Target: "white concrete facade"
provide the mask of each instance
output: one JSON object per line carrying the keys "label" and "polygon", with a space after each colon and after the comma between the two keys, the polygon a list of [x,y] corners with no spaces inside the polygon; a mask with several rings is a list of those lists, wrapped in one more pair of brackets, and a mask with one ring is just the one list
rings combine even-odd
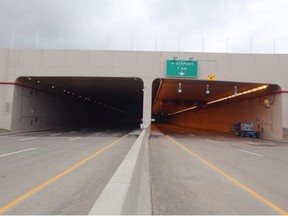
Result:
{"label": "white concrete facade", "polygon": [[157,78],[165,78],[165,63],[166,59],[171,59],[176,56],[180,59],[188,59],[191,57],[199,61],[199,76],[196,80],[206,80],[208,74],[214,74],[217,81],[246,82],[278,84],[283,92],[276,97],[281,97],[281,108],[282,112],[281,116],[282,133],[277,132],[276,138],[288,138],[287,130],[288,126],[288,96],[287,92],[288,88],[288,55],[258,54],[229,54],[207,53],[171,52],[124,51],[95,51],[73,50],[44,50],[0,49],[0,119],[0,129],[4,129],[11,130],[12,124],[12,113],[17,116],[17,112],[13,111],[17,105],[12,103],[16,88],[12,83],[19,77],[36,76],[58,77],[56,76],[103,77],[138,77],[142,79],[144,83],[143,123],[149,125],[151,117],[151,93],[153,80]]}

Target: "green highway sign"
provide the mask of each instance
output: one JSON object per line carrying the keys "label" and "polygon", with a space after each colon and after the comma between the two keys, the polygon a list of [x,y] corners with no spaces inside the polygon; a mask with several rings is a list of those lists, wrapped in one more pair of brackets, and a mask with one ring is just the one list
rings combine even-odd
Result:
{"label": "green highway sign", "polygon": [[198,61],[192,60],[167,60],[166,63],[166,76],[169,77],[198,77]]}

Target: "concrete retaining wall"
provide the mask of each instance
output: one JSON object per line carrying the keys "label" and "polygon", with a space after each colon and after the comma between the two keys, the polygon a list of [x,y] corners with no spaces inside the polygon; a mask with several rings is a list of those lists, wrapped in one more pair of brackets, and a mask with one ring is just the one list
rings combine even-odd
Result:
{"label": "concrete retaining wall", "polygon": [[146,215],[151,215],[152,211],[151,204],[150,183],[149,176],[149,167],[148,144],[148,140],[150,133],[150,126],[142,131],[140,135],[117,170],[108,183],[90,211],[88,215],[118,215],[122,214],[127,215],[139,214]]}

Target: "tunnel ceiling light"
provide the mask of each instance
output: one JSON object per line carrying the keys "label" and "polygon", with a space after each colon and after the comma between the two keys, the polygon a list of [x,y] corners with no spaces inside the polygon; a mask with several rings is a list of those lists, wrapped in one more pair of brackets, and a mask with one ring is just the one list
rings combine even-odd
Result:
{"label": "tunnel ceiling light", "polygon": [[256,92],[262,90],[266,89],[269,86],[267,85],[262,85],[264,86],[259,86],[259,87],[244,91],[240,93],[235,94],[235,91],[233,95],[228,96],[215,100],[209,102],[206,104],[212,104],[226,100],[234,98],[240,96]]}
{"label": "tunnel ceiling light", "polygon": [[183,89],[182,91],[182,83],[180,81],[178,84],[178,92],[179,94],[182,93]]}
{"label": "tunnel ceiling light", "polygon": [[63,90],[63,92],[66,92],[66,90]]}
{"label": "tunnel ceiling light", "polygon": [[234,88],[234,95],[236,96],[238,94],[237,89],[237,85],[235,85]]}
{"label": "tunnel ceiling light", "polygon": [[54,85],[51,86],[54,90],[55,86]]}
{"label": "tunnel ceiling light", "polygon": [[38,83],[40,83],[39,79],[37,82]]}
{"label": "tunnel ceiling light", "polygon": [[206,94],[210,94],[209,85],[210,84],[206,84]]}
{"label": "tunnel ceiling light", "polygon": [[198,106],[195,106],[188,108],[178,111],[168,114],[169,116],[177,114],[191,110],[198,108],[196,107]]}
{"label": "tunnel ceiling light", "polygon": [[[225,97],[215,100],[208,102],[207,101],[207,105],[212,104],[219,102],[220,102],[230,99],[240,96],[252,93],[266,89],[269,86],[267,85],[263,85],[249,90],[244,91],[240,93],[235,94]],[[185,112],[191,110],[198,108],[196,107],[198,106],[194,106],[192,107],[178,111],[168,114],[169,116]]]}

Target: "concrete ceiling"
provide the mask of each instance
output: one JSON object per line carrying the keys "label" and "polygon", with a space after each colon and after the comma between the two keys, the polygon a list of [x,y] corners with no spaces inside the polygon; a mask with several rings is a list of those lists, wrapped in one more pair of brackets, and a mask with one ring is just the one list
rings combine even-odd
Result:
{"label": "concrete ceiling", "polygon": [[[260,83],[238,83],[230,82],[208,81],[190,80],[168,79],[159,79],[154,81],[153,88],[153,104],[152,113],[161,113],[168,114],[191,107],[197,105],[204,105],[208,102],[222,98],[234,94],[235,88],[234,86],[237,86],[237,93],[243,92],[266,84]],[[269,92],[275,92],[278,87],[274,85],[269,85],[267,89],[257,92],[233,98],[221,103],[228,103],[232,101],[236,101],[243,100],[261,95],[269,94]],[[182,93],[178,93],[179,83],[181,83]],[[206,94],[207,84],[209,84],[209,88],[210,94]]]}

